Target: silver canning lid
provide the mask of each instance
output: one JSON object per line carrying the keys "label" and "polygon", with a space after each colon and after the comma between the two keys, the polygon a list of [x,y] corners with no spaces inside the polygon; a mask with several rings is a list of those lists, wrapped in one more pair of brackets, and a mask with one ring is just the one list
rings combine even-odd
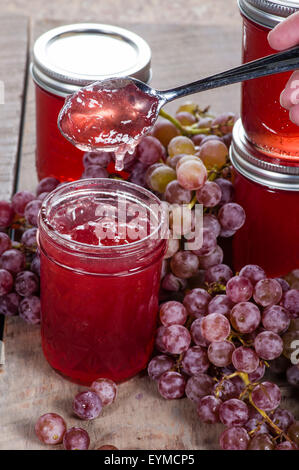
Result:
{"label": "silver canning lid", "polygon": [[136,34],[125,29],[110,25],[91,23],[66,25],[50,30],[39,37],[34,44],[33,53],[33,62],[31,66],[31,72],[34,80],[42,89],[63,97],[76,91],[81,87],[87,85],[92,82],[112,77],[132,76],[144,82],[148,82],[151,77],[151,50],[146,41]]}
{"label": "silver canning lid", "polygon": [[236,123],[233,129],[233,137],[230,149],[230,157],[233,167],[241,174],[248,179],[255,182],[273,189],[287,190],[292,191],[299,191],[299,166],[285,166],[272,162],[266,161],[261,159],[261,155],[255,148],[246,138],[244,129],[240,118]]}
{"label": "silver canning lid", "polygon": [[238,0],[238,2],[241,13],[254,22],[266,27],[272,28],[279,23],[284,19],[294,13],[299,11],[299,0],[274,0]]}

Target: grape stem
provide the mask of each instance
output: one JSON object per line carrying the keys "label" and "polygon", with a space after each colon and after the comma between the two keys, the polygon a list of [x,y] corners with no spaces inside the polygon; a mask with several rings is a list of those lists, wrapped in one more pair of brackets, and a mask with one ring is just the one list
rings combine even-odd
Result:
{"label": "grape stem", "polygon": [[182,126],[180,122],[175,118],[166,112],[165,110],[161,109],[159,113],[160,116],[166,119],[176,126],[184,136],[194,135],[199,134],[208,134],[212,131],[210,127],[204,128],[194,128],[191,126]]}

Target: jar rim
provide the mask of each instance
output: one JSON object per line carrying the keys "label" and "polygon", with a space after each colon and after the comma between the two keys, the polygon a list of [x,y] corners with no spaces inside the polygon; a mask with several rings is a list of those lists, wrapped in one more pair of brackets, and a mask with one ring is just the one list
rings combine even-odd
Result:
{"label": "jar rim", "polygon": [[251,20],[260,25],[268,28],[272,28],[282,21],[287,17],[296,12],[299,11],[299,1],[293,2],[295,1],[281,0],[283,1],[263,0],[238,0],[239,9],[244,16]]}
{"label": "jar rim", "polygon": [[[66,96],[75,92],[81,87],[106,78],[115,77],[131,76],[147,83],[151,77],[151,49],[147,42],[141,37],[132,31],[112,25],[96,23],[77,23],[54,28],[46,32],[36,39],[33,49],[33,60],[30,67],[32,78],[40,87],[59,96]],[[130,57],[129,62],[124,65],[124,59],[121,67],[95,73],[95,69],[87,73],[78,71],[79,54],[77,55],[73,65],[63,65],[65,55],[70,56],[70,51],[81,43],[81,52],[85,50],[84,39],[89,38],[89,45],[93,44],[95,49],[99,47],[98,41],[112,41],[114,45],[112,49],[115,53],[119,50],[118,55],[122,57],[125,48]],[[82,69],[87,66],[86,58],[83,52],[81,60],[83,60]],[[109,57],[108,64],[114,64],[113,60]],[[72,38],[77,40],[71,42]],[[107,50],[105,53],[107,59]],[[115,57],[118,66],[118,61]]]}
{"label": "jar rim", "polygon": [[299,191],[299,166],[287,166],[279,163],[273,159],[267,160],[265,155],[261,154],[255,147],[254,145],[247,140],[245,131],[241,121],[241,118],[234,124],[232,143],[230,149],[230,159],[233,166],[240,173],[248,179],[255,182],[274,189],[277,189],[293,191]]}
{"label": "jar rim", "polygon": [[[106,178],[87,178],[76,181],[65,183],[54,190],[44,199],[40,210],[38,224],[39,230],[46,234],[53,242],[57,244],[63,249],[72,250],[74,255],[76,252],[80,255],[108,257],[111,258],[121,256],[125,254],[131,255],[143,252],[145,247],[152,244],[156,245],[166,240],[168,232],[168,227],[165,204],[159,198],[148,190],[130,182]],[[102,190],[102,194],[117,195],[121,195],[133,200],[141,205],[142,197],[148,200],[142,202],[148,209],[151,203],[159,206],[160,220],[157,220],[157,225],[151,233],[145,237],[131,243],[120,245],[91,245],[71,240],[54,230],[50,223],[47,222],[47,215],[55,202],[58,203],[66,200],[66,195],[74,194],[83,189],[87,190],[95,189],[98,187],[98,192]],[[117,187],[113,189],[112,185]]]}

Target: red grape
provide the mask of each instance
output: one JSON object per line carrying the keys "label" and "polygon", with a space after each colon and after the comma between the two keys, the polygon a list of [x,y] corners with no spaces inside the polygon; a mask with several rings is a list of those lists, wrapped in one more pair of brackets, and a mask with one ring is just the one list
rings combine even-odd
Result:
{"label": "red grape", "polygon": [[228,428],[223,431],[220,437],[220,445],[223,450],[246,450],[250,440],[249,436],[246,430],[242,427],[233,426]]}
{"label": "red grape", "polygon": [[231,330],[230,328],[230,324],[228,320],[224,315],[218,313],[214,313],[208,315],[202,319],[201,326],[201,331],[204,338],[208,341],[213,342],[224,341],[229,335]]}
{"label": "red grape", "polygon": [[227,341],[221,341],[219,342],[214,342],[209,345],[208,352],[208,357],[211,363],[218,367],[224,367],[229,365],[232,361],[232,354],[235,349],[234,345],[231,342]]}
{"label": "red grape", "polygon": [[175,301],[169,301],[162,304],[160,308],[160,319],[161,323],[165,326],[178,325],[184,325],[187,319],[187,313],[186,309],[182,303]]}
{"label": "red grape", "polygon": [[264,307],[267,307],[274,304],[277,304],[280,300],[282,296],[282,289],[280,284],[277,280],[273,279],[262,279],[255,284],[253,295],[254,299],[256,303]]}
{"label": "red grape", "polygon": [[289,328],[290,322],[290,317],[288,311],[282,307],[278,305],[273,305],[268,307],[263,311],[262,318],[262,323],[264,327],[268,330],[278,334],[283,332]]}
{"label": "red grape", "polygon": [[198,415],[201,421],[207,424],[213,424],[219,422],[219,408],[221,404],[222,403],[220,399],[212,395],[207,395],[200,399],[198,403],[197,410]]}
{"label": "red grape", "polygon": [[4,229],[9,227],[13,220],[14,216],[14,211],[11,204],[8,202],[0,200],[0,229]]}
{"label": "red grape", "polygon": [[193,376],[188,379],[185,392],[187,397],[192,401],[198,405],[200,399],[205,396],[212,394],[213,390],[214,382],[213,378],[206,374],[202,373],[195,376]]}
{"label": "red grape", "polygon": [[73,410],[76,415],[80,418],[84,420],[91,420],[96,418],[100,415],[103,406],[100,397],[95,392],[91,391],[85,391],[78,393],[75,397],[73,401]]}
{"label": "red grape", "polygon": [[229,297],[234,303],[244,302],[248,301],[251,297],[253,292],[253,287],[251,283],[247,278],[239,276],[234,276],[227,282],[226,289],[226,293]]}
{"label": "red grape", "polygon": [[245,346],[240,346],[233,352],[232,357],[232,362],[236,370],[246,373],[251,373],[255,371],[259,366],[259,358],[255,351],[250,348],[244,347]]}
{"label": "red grape", "polygon": [[35,425],[35,431],[37,436],[43,443],[52,445],[61,443],[64,435],[66,431],[66,424],[63,418],[59,415],[55,413],[48,413],[41,416],[37,421]]}
{"label": "red grape", "polygon": [[44,177],[39,183],[37,187],[36,194],[38,195],[44,192],[50,192],[56,188],[60,183],[60,181],[53,177]]}
{"label": "red grape", "polygon": [[5,251],[10,249],[12,244],[11,241],[11,240],[7,234],[3,232],[0,232],[0,257]]}
{"label": "red grape", "polygon": [[10,272],[5,269],[0,269],[0,297],[5,295],[9,293],[12,289],[13,285],[13,278]]}
{"label": "red grape", "polygon": [[241,400],[233,398],[222,403],[219,409],[219,416],[222,423],[227,426],[243,426],[247,422],[249,418],[249,414],[247,405]]}
{"label": "red grape", "polygon": [[22,299],[19,305],[19,313],[20,317],[28,323],[31,324],[38,324],[40,321],[40,298],[36,296],[32,295],[31,296],[25,297]]}
{"label": "red grape", "polygon": [[240,271],[239,275],[245,277],[250,280],[253,286],[259,281],[266,278],[266,274],[265,272],[260,266],[256,265],[245,265]]}
{"label": "red grape", "polygon": [[254,341],[254,346],[255,350],[259,356],[263,359],[268,360],[272,360],[278,357],[282,354],[283,350],[283,341],[280,336],[275,333],[271,331],[263,331],[257,335]]}
{"label": "red grape", "polygon": [[260,323],[261,319],[261,315],[258,307],[252,303],[248,302],[242,302],[235,305],[232,309],[230,316],[230,320],[232,325],[234,329],[242,333],[250,333],[256,330]]}
{"label": "red grape", "polygon": [[21,271],[25,268],[25,257],[23,253],[22,254],[19,250],[13,249],[11,249],[6,251],[1,255],[0,260],[0,268],[5,269],[10,272],[14,275]]}
{"label": "red grape", "polygon": [[211,299],[211,297],[205,289],[197,288],[190,291],[184,298],[183,303],[187,310],[189,314],[195,317],[199,317],[206,314],[207,312],[209,302]]}
{"label": "red grape", "polygon": [[206,350],[200,346],[193,346],[185,352],[181,363],[183,372],[189,375],[197,375],[205,372],[209,369],[210,364]]}
{"label": "red grape", "polygon": [[73,427],[66,431],[64,435],[63,440],[63,445],[65,450],[88,450],[90,443],[90,439],[88,433],[84,429],[77,427]]}
{"label": "red grape", "polygon": [[252,394],[252,400],[255,405],[260,409],[267,412],[275,409],[279,406],[281,399],[281,393],[279,388],[276,384],[266,381],[259,384],[253,389]]}
{"label": "red grape", "polygon": [[156,356],[149,362],[147,371],[149,376],[152,380],[158,380],[159,378],[163,373],[168,371],[172,369],[175,363],[173,359],[168,356],[164,355],[158,355],[160,356]]}
{"label": "red grape", "polygon": [[36,196],[32,193],[28,191],[20,191],[13,195],[12,200],[12,206],[15,212],[23,217],[26,205],[30,202],[36,199]]}
{"label": "red grape", "polygon": [[180,354],[184,352],[189,348],[191,341],[191,337],[188,329],[183,326],[179,325],[172,325],[165,328],[163,333],[162,342],[166,351],[171,354]]}
{"label": "red grape", "polygon": [[184,395],[185,391],[186,381],[184,377],[180,373],[172,371],[167,371],[160,376],[158,380],[158,388],[159,392],[163,398],[168,399],[175,399],[180,398]]}

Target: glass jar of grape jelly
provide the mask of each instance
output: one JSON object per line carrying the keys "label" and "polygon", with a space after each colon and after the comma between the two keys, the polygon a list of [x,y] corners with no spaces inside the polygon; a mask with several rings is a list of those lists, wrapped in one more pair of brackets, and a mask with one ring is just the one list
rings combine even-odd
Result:
{"label": "glass jar of grape jelly", "polygon": [[246,136],[240,119],[234,126],[230,156],[234,171],[235,200],[245,209],[246,219],[244,226],[236,232],[233,241],[233,263],[236,271],[246,264],[256,264],[262,266],[270,277],[277,277],[285,275],[294,269],[299,268],[299,229],[298,216],[299,194],[299,168],[294,166],[285,166],[272,159],[263,159],[254,146],[247,141]]}
{"label": "glass jar of grape jelly", "polygon": [[134,184],[112,179],[85,179],[62,185],[44,200],[39,218],[39,246],[41,258],[41,303],[42,317],[41,324],[42,346],[46,359],[57,372],[77,383],[88,384],[100,376],[119,382],[126,380],[145,368],[153,349],[157,321],[158,297],[162,260],[165,253],[167,228],[163,204],[154,194]]}
{"label": "glass jar of grape jelly", "polygon": [[87,23],[62,26],[51,30],[40,36],[34,44],[31,71],[35,84],[36,106],[36,166],[39,179],[49,176],[57,177],[60,181],[72,181],[80,178],[83,171],[82,157],[83,153],[66,140],[60,133],[57,127],[57,121],[58,115],[64,103],[65,97],[92,82],[111,77],[132,76],[144,82],[149,82],[151,75],[151,50],[147,43],[139,36],[132,32],[125,29],[109,25]]}
{"label": "glass jar of grape jelly", "polygon": [[[269,155],[283,165],[299,165],[299,128],[289,120],[289,112],[280,105],[280,95],[292,72],[286,72],[279,74],[260,78],[243,82],[242,87],[241,116],[245,131],[248,138],[260,151]],[[260,0],[238,0],[241,13],[243,17],[243,62],[247,62],[276,52],[268,44],[267,36],[270,30],[289,15],[299,10],[299,1],[290,0],[286,1]]]}

